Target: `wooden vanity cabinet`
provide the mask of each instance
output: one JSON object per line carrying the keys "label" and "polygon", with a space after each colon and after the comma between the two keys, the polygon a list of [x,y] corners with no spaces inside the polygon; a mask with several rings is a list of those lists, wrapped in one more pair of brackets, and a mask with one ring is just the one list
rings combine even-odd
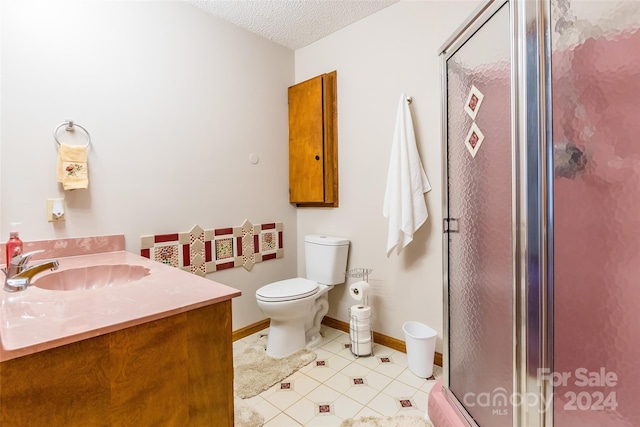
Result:
{"label": "wooden vanity cabinet", "polygon": [[44,426],[53,427],[78,427],[99,426],[116,427],[139,426],[184,426],[233,427],[234,423],[231,315],[231,301],[227,300],[208,306],[18,358],[0,363],[0,424],[4,427]]}
{"label": "wooden vanity cabinet", "polygon": [[333,71],[292,86],[288,90],[289,126],[289,187],[290,203],[294,203],[298,206],[338,207],[338,171],[337,148],[337,72]]}

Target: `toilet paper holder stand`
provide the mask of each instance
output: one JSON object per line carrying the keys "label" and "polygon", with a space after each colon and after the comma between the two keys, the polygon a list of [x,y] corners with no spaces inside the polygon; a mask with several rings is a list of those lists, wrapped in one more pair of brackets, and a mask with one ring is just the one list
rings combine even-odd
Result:
{"label": "toilet paper holder stand", "polygon": [[355,268],[345,272],[345,276],[348,277],[357,278],[361,278],[368,283],[368,279],[369,273],[370,275],[373,270],[374,269],[359,268]]}
{"label": "toilet paper holder stand", "polygon": [[[364,281],[368,283],[368,277],[374,269],[360,268],[355,268],[345,272],[345,277],[360,278]],[[365,294],[361,304],[368,305],[368,295]]]}
{"label": "toilet paper holder stand", "polygon": [[[350,323],[350,330],[351,352],[356,358],[362,356],[374,356],[374,347],[372,323],[372,314],[364,325],[357,316],[352,313],[350,307],[349,311]],[[368,283],[368,276],[372,273],[373,269],[361,268],[355,268],[345,272],[345,277],[359,278]],[[368,295],[365,295],[362,301],[364,306],[368,306]],[[366,348],[370,349],[368,354],[362,354]]]}

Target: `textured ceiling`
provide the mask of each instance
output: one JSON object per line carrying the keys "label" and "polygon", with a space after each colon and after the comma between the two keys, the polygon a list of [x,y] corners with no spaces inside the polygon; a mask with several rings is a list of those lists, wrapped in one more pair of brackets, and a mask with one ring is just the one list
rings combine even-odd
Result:
{"label": "textured ceiling", "polygon": [[399,0],[185,0],[189,3],[240,27],[293,50],[301,48],[398,1]]}

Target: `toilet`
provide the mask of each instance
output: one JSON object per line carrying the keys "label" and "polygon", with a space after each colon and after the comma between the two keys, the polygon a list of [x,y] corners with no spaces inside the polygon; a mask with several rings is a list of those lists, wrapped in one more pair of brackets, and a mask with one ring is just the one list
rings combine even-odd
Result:
{"label": "toilet", "polygon": [[306,278],[292,278],[268,284],[256,290],[256,298],[258,306],[266,316],[270,318],[270,324],[266,351],[269,356],[278,358],[287,356],[305,347],[313,347],[321,341],[320,330],[321,321],[328,311],[328,293],[335,285],[344,283],[349,243],[349,239],[323,235],[308,235],[304,237],[305,251]]}

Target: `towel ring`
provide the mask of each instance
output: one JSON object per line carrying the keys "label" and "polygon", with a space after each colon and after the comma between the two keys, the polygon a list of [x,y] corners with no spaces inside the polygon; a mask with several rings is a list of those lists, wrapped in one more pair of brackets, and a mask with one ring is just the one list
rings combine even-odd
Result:
{"label": "towel ring", "polygon": [[86,147],[88,148],[91,143],[91,138],[89,132],[82,126],[76,123],[72,120],[67,120],[56,127],[53,133],[54,139],[58,146],[58,148],[61,144],[58,139],[57,136],[58,131],[61,127],[66,126],[65,131],[73,131],[75,126],[81,129],[86,134],[87,138],[87,142]]}

